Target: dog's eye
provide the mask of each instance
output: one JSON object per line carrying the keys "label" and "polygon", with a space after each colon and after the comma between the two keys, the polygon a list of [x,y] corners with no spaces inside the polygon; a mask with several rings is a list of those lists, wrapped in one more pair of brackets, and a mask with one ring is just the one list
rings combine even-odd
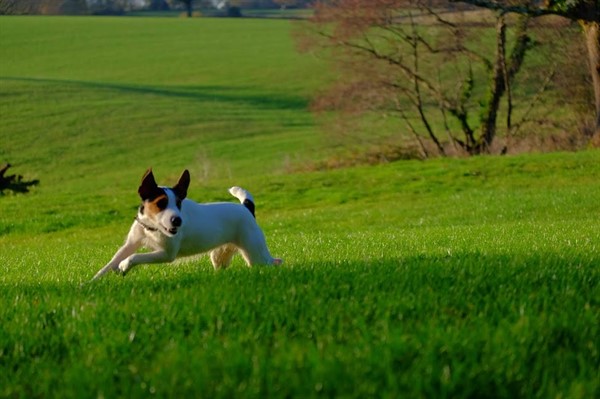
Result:
{"label": "dog's eye", "polygon": [[156,204],[158,208],[162,210],[166,208],[168,205],[168,199],[164,198],[161,198]]}

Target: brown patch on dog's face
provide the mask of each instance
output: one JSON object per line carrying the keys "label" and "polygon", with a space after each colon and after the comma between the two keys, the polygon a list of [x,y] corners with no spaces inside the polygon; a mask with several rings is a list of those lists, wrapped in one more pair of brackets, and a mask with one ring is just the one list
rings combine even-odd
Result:
{"label": "brown patch on dog's face", "polygon": [[144,201],[144,211],[143,213],[148,215],[152,217],[159,213],[168,207],[168,198],[166,194],[161,189],[162,194],[151,200]]}

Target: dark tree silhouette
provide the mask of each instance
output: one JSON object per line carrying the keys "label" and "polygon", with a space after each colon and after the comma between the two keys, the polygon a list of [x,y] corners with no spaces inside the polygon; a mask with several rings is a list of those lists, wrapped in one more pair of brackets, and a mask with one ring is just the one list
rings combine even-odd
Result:
{"label": "dark tree silhouette", "polygon": [[39,180],[36,179],[28,181],[24,180],[22,175],[6,175],[7,170],[13,165],[8,163],[0,169],[0,195],[3,195],[5,190],[9,190],[15,193],[25,193],[29,192],[29,187],[39,184]]}

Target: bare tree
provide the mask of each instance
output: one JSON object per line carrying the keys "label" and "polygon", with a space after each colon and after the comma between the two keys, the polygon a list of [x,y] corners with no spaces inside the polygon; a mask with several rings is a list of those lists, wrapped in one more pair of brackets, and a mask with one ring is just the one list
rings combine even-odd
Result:
{"label": "bare tree", "polygon": [[[327,48],[342,64],[342,69],[347,72],[335,87],[317,100],[317,108],[332,108],[359,111],[394,112],[403,122],[420,147],[424,156],[429,156],[430,152],[422,139],[423,133],[439,155],[447,155],[442,136],[446,135],[453,145],[472,155],[489,152],[496,135],[500,101],[510,90],[510,85],[521,68],[526,53],[530,46],[530,40],[527,34],[528,21],[525,17],[517,24],[512,51],[507,51],[507,26],[503,13],[498,14],[496,20],[496,52],[490,57],[480,50],[481,43],[473,38],[466,40],[468,33],[459,23],[443,16],[430,7],[431,1],[409,0],[335,0],[318,3],[312,25],[322,47]],[[489,82],[482,83],[477,77],[482,72],[490,76]]]}
{"label": "bare tree", "polygon": [[21,14],[85,14],[87,11],[87,5],[85,0],[0,0],[0,15]]}
{"label": "bare tree", "polygon": [[538,17],[548,15],[557,15],[580,23],[584,36],[587,51],[587,55],[595,101],[595,129],[596,135],[600,135],[600,1],[596,0],[548,0],[543,2],[532,0],[449,0],[453,2],[461,2],[505,13],[515,13],[532,17]]}
{"label": "bare tree", "polygon": [[40,6],[40,2],[35,0],[0,0],[0,15],[5,15],[28,14],[34,14],[38,13],[38,7]]}

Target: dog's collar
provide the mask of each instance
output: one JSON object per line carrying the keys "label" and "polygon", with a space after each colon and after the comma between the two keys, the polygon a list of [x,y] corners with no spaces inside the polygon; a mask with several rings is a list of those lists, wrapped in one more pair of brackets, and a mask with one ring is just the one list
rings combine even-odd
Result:
{"label": "dog's collar", "polygon": [[137,217],[137,216],[133,219],[138,223],[145,229],[153,232],[158,231],[158,228],[154,227],[148,225],[143,222]]}

